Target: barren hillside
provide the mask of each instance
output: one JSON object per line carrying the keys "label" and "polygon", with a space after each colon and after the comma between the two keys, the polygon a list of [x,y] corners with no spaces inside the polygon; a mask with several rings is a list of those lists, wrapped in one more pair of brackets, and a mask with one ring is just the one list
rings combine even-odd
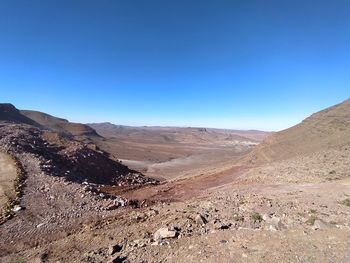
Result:
{"label": "barren hillside", "polygon": [[55,117],[48,114],[36,111],[26,110],[21,110],[20,113],[30,119],[38,123],[42,126],[51,130],[55,132],[69,134],[75,136],[98,136],[95,130],[86,125],[78,123],[73,123],[61,118]]}
{"label": "barren hillside", "polygon": [[350,100],[346,100],[346,101],[316,113],[306,119],[299,124],[288,129],[273,134],[267,138],[255,149],[250,153],[246,159],[253,163],[260,163],[286,159],[288,158],[311,153],[332,148],[348,145],[350,142]]}
{"label": "barren hillside", "polygon": [[31,125],[36,126],[40,126],[39,124],[32,119],[25,116],[17,109],[12,104],[8,103],[0,103],[0,120],[12,123],[19,123]]}

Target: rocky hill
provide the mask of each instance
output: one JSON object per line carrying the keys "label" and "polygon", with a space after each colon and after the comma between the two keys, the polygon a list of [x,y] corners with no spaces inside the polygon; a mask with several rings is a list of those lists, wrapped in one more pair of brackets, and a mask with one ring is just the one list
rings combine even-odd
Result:
{"label": "rocky hill", "polygon": [[56,132],[76,136],[98,136],[95,130],[88,126],[80,123],[73,123],[68,121],[68,120],[52,116],[48,114],[37,111],[25,110],[21,110],[20,113],[26,117],[34,121],[42,126]]}
{"label": "rocky hill", "polygon": [[341,103],[316,113],[307,118],[299,124],[288,129],[273,134],[267,138],[250,153],[245,159],[252,163],[261,163],[287,159],[293,157],[316,152],[322,150],[348,145],[350,141],[350,99]]}
{"label": "rocky hill", "polygon": [[64,177],[69,180],[73,181],[82,182],[86,181],[99,184],[125,184],[142,183],[151,181],[117,161],[110,158],[108,153],[101,150],[95,145],[91,143],[87,144],[75,139],[81,136],[99,136],[93,129],[86,125],[77,123],[71,123],[66,120],[43,113],[34,111],[20,111],[10,104],[0,104],[0,149],[20,159],[24,154],[29,155],[39,160],[42,170],[53,176]]}
{"label": "rocky hill", "polygon": [[21,113],[16,107],[11,104],[7,103],[0,103],[0,121],[3,121],[13,123],[19,123],[31,125],[38,127],[40,126],[39,124],[32,119],[22,114]]}

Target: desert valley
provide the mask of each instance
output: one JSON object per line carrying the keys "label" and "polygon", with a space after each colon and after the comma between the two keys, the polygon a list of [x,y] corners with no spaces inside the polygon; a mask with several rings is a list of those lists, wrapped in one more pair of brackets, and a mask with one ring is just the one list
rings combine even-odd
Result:
{"label": "desert valley", "polygon": [[75,123],[37,111],[20,110],[11,104],[0,104],[0,193],[1,217],[0,262],[237,262],[350,262],[350,99],[341,103],[315,113],[297,125],[279,132],[273,132],[184,127],[136,127],[116,125],[109,123]]}
{"label": "desert valley", "polygon": [[0,263],[314,263],[350,263],[350,15],[350,0],[268,0],[173,1],[157,0],[140,1],[106,0],[0,0]]}

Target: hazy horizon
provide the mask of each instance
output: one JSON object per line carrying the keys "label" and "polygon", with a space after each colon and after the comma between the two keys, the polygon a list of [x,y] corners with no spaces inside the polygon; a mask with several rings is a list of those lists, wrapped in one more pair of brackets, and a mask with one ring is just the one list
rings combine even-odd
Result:
{"label": "hazy horizon", "polygon": [[[240,125],[228,127],[227,123],[232,123],[228,121],[222,125],[208,126],[203,123],[198,122],[198,123],[194,125],[190,124],[187,125],[183,123],[178,124],[169,122],[157,122],[151,123],[147,122],[143,123],[137,122],[121,122],[117,120],[107,120],[99,119],[93,120],[86,116],[86,119],[72,119],[66,116],[62,116],[54,114],[49,112],[45,112],[39,109],[30,108],[23,108],[13,105],[20,110],[32,110],[42,112],[46,114],[52,115],[52,116],[65,119],[71,122],[81,123],[85,124],[108,123],[116,125],[124,126],[137,127],[160,127],[165,128],[169,127],[180,128],[204,128],[217,129],[240,130],[255,130],[260,131],[275,132],[290,128],[291,127],[302,122],[306,118],[317,112],[325,109],[335,105],[329,105],[322,109],[320,109],[315,112],[310,113],[310,114],[299,119],[294,121],[295,123],[287,127],[280,129],[263,129],[249,128],[249,126],[241,126],[244,125],[246,121],[243,119],[235,122]],[[254,123],[261,124],[266,121],[263,119],[256,119]],[[3,103],[7,103],[14,104],[9,102],[0,102]],[[349,97],[345,100],[350,99]],[[344,101],[338,102],[340,103]]]}

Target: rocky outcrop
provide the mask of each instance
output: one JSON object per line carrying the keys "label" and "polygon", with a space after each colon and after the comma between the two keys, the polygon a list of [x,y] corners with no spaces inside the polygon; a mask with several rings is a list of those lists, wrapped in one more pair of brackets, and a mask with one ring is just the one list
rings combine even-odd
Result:
{"label": "rocky outcrop", "polygon": [[93,149],[88,145],[81,142],[70,139],[66,139],[56,134],[52,139],[52,134],[48,134],[40,129],[35,127],[17,124],[0,124],[0,149],[15,156],[24,153],[29,153],[40,162],[42,170],[53,176],[64,177],[72,181],[81,182],[85,181],[98,184],[106,184],[131,185],[150,183],[155,183],[156,181],[148,178],[137,172],[131,170],[126,166],[116,161],[109,158],[108,154],[102,151]]}
{"label": "rocky outcrop", "polygon": [[8,103],[0,103],[0,121],[5,121],[11,123],[19,123],[31,125],[38,127],[40,127],[40,125],[38,123],[31,119],[21,114],[19,110],[13,105]]}

